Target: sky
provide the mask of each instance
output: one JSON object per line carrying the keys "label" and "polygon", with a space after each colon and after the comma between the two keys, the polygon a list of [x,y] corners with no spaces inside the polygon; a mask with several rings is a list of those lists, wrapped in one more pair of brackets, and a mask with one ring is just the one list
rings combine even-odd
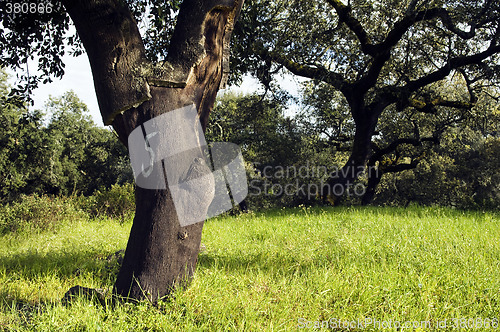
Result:
{"label": "sky", "polygon": [[[104,126],[99,110],[92,77],[90,66],[87,55],[83,55],[76,57],[70,55],[66,55],[62,58],[65,64],[65,74],[62,79],[55,79],[52,83],[41,85],[33,91],[34,109],[43,109],[46,102],[50,96],[55,97],[59,97],[69,90],[73,90],[77,95],[88,107],[90,114],[97,125]],[[228,88],[232,91],[244,93],[251,93],[261,89],[257,80],[248,76],[246,76],[240,86]],[[278,79],[278,83],[292,94],[297,95],[299,87],[299,81],[304,81],[293,77],[290,75],[286,75]],[[36,63],[31,66],[36,67]]]}
{"label": "sky", "polygon": [[35,103],[33,108],[38,109],[43,109],[46,102],[50,96],[55,97],[59,97],[69,90],[73,90],[77,95],[87,106],[95,123],[103,127],[103,123],[99,111],[89,62],[86,53],[78,57],[74,57],[66,54],[63,58],[65,65],[65,74],[62,79],[55,79],[52,83],[41,85],[33,91],[33,98]]}

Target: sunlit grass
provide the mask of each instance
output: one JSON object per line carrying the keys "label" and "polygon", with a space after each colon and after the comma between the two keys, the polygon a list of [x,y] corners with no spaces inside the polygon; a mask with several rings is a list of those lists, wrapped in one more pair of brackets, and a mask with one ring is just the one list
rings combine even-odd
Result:
{"label": "sunlit grass", "polygon": [[64,226],[56,233],[6,235],[0,238],[0,329],[48,331],[61,330],[146,331],[227,330],[295,330],[300,322],[334,320],[348,321],[370,319],[382,321],[431,321],[434,325],[438,320],[461,318],[500,319],[500,217],[495,213],[465,212],[446,209],[413,207],[408,209],[390,208],[296,208],[212,219],[206,223],[202,241],[208,249],[201,253],[195,278],[187,289],[177,291],[172,299],[155,308],[145,303],[137,305],[124,304],[105,308],[81,298],[70,306],[61,306],[60,299],[71,286],[78,285],[111,290],[114,272],[106,269],[105,257],[125,247],[131,222],[122,225],[112,220],[80,222]]}

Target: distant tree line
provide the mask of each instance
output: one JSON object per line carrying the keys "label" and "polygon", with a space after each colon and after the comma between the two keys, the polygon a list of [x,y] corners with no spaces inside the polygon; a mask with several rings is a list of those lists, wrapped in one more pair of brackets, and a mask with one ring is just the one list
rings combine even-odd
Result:
{"label": "distant tree line", "polygon": [[[376,149],[384,150],[380,159],[372,158],[374,170],[368,168],[364,175],[351,186],[350,191],[336,204],[370,204],[404,206],[413,203],[425,205],[439,205],[460,208],[479,208],[498,209],[500,202],[500,112],[494,98],[484,98],[473,112],[464,114],[451,108],[442,110],[430,116],[421,116],[417,113],[400,115],[394,112],[381,117],[374,143]],[[229,141],[240,145],[247,165],[250,195],[247,199],[251,208],[265,207],[296,206],[302,204],[324,204],[319,195],[319,190],[331,175],[340,170],[349,156],[349,134],[354,129],[346,105],[332,97],[331,91],[322,91],[326,88],[307,81],[304,86],[294,114],[285,115],[289,99],[280,94],[267,93],[266,97],[257,95],[240,95],[228,93],[220,97],[211,116],[211,121],[206,134],[208,141]],[[430,137],[422,140],[401,138],[405,131],[414,133],[415,137]],[[376,182],[367,174],[369,170],[379,175]],[[338,143],[343,134],[346,138],[345,142]]]}
{"label": "distant tree line", "polygon": [[[304,83],[300,96],[295,98],[295,112],[286,111],[292,98],[284,93],[248,94],[226,93],[219,97],[206,132],[207,141],[226,141],[241,146],[246,164],[250,194],[247,199],[250,209],[317,204],[324,204],[319,194],[321,186],[335,171],[340,170],[349,156],[348,136],[354,129],[347,106],[326,86],[312,82]],[[354,183],[349,192],[338,204],[369,204],[405,206],[411,203],[448,206],[460,208],[498,208],[500,201],[500,110],[490,97],[479,103],[481,109],[466,117],[450,109],[431,118],[390,113],[381,118],[374,144],[384,148],[382,158],[373,160],[379,175],[375,186],[367,173]],[[126,149],[111,130],[97,126],[90,117],[86,105],[71,91],[58,98],[51,97],[43,110],[29,110],[10,96],[4,73],[0,81],[0,124],[3,129],[0,133],[0,200],[5,203],[13,201],[23,194],[45,194],[62,196],[81,195],[90,196],[98,190],[106,190],[117,184],[134,183]],[[389,149],[390,143],[402,139],[398,136],[404,130],[435,138],[417,143],[407,140]],[[338,142],[340,137],[346,137],[345,145]],[[359,186],[355,194],[354,185]]]}
{"label": "distant tree line", "polygon": [[91,195],[95,190],[109,188],[115,183],[121,184],[133,181],[126,150],[111,130],[99,127],[92,121],[86,105],[72,92],[67,92],[61,97],[49,99],[44,110],[29,110],[10,95],[6,80],[6,75],[2,73],[0,88],[0,154],[0,201],[7,202],[16,200],[21,194],[80,195]]}

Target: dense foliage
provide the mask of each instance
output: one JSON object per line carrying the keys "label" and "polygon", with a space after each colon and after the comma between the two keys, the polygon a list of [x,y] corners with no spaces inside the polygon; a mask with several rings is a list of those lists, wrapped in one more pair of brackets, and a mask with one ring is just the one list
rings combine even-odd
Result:
{"label": "dense foliage", "polygon": [[[500,173],[494,165],[498,164],[500,137],[500,115],[497,102],[500,96],[497,88],[493,86],[483,93],[471,109],[459,109],[452,107],[437,107],[424,113],[410,108],[402,112],[391,106],[380,117],[376,134],[372,140],[372,147],[375,152],[370,159],[368,164],[370,172],[378,176],[363,180],[367,187],[367,192],[361,199],[366,204],[373,200],[378,204],[405,205],[412,202],[460,207],[498,207],[500,194]],[[302,91],[302,111],[299,117],[307,133],[317,135],[316,146],[333,156],[344,156],[350,149],[350,137],[354,130],[354,124],[344,99],[328,85],[307,82]],[[427,98],[435,98],[438,92],[441,96],[458,97],[467,94],[466,88],[459,77],[440,84],[434,84],[427,92]]]}
{"label": "dense foliage", "polygon": [[[210,141],[229,141],[240,145],[247,163],[249,186],[248,201],[251,209],[266,207],[296,206],[300,204],[322,204],[317,194],[321,183],[326,181],[328,174],[339,169],[348,157],[347,149],[330,138],[334,129],[338,130],[337,136],[352,129],[347,110],[338,100],[332,99],[329,93],[311,93],[311,89],[304,89],[302,109],[296,115],[286,117],[284,104],[263,96],[226,94],[220,98],[213,113],[206,137]],[[476,110],[477,114],[459,118],[460,113],[453,109],[430,116],[419,116],[418,112],[410,119],[395,112],[382,116],[376,141],[381,146],[397,138],[404,126],[416,126],[423,136],[428,135],[433,139],[421,144],[400,144],[393,151],[388,151],[378,163],[381,180],[376,189],[373,204],[405,206],[411,203],[426,205],[438,205],[462,208],[498,208],[500,204],[500,171],[497,166],[500,161],[500,114],[494,104],[483,103]],[[362,198],[347,194],[342,204],[358,204],[362,202]],[[366,176],[359,180],[358,190],[368,192],[369,180]],[[396,172],[390,166],[411,165]],[[432,136],[438,129],[440,135]],[[417,160],[413,164],[407,160]]]}
{"label": "dense foliage", "polygon": [[5,202],[14,200],[22,194],[74,195],[78,194],[89,195],[99,188],[109,188],[116,183],[132,182],[132,177],[126,150],[110,130],[96,126],[87,113],[87,108],[72,91],[59,98],[50,98],[46,105],[45,111],[31,110],[9,103],[7,87],[4,83],[0,96],[0,121],[3,129],[0,133],[0,200]]}
{"label": "dense foliage", "polygon": [[[413,0],[363,1],[324,0],[320,1],[284,0],[248,0],[236,28],[232,62],[233,69],[237,74],[250,73],[256,77],[269,89],[275,89],[277,73],[287,73],[308,78],[306,104],[318,122],[312,122],[310,126],[328,137],[327,146],[351,153],[344,165],[345,171],[362,169],[367,166],[378,171],[368,174],[368,194],[363,197],[365,204],[372,200],[382,175],[415,168],[426,155],[426,150],[439,143],[448,128],[459,127],[459,122],[476,117],[482,118],[493,109],[490,105],[499,101],[500,7],[497,1],[438,0],[426,1]],[[344,186],[359,179],[361,172],[355,171],[346,176],[330,177],[324,196],[336,205],[341,195],[331,191],[338,184]],[[332,153],[332,166],[336,162]]]}

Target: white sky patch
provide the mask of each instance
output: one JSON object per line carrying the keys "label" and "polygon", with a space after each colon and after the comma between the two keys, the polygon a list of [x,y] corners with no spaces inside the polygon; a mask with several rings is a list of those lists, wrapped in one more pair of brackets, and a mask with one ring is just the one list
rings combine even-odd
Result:
{"label": "white sky patch", "polygon": [[34,109],[44,109],[44,105],[48,100],[49,96],[55,97],[59,97],[69,90],[73,90],[80,99],[86,104],[95,123],[100,126],[104,126],[100,113],[95,92],[91,70],[87,55],[83,55],[76,57],[70,55],[66,55],[62,58],[65,65],[65,73],[62,79],[56,79],[51,83],[40,85],[37,89],[33,90]]}
{"label": "white sky patch", "polygon": [[[301,84],[311,79],[292,75],[288,72],[275,76],[276,83],[284,90],[294,97],[299,97],[300,95]],[[249,75],[244,75],[241,86],[231,86],[224,90],[220,90],[220,93],[233,92],[237,94],[240,93],[244,94],[259,93],[264,93],[265,89],[264,88],[257,79]],[[300,109],[300,105],[295,102],[290,102],[287,106],[284,113],[285,116],[292,117],[296,116]]]}
{"label": "white sky patch", "polygon": [[264,88],[257,79],[249,75],[244,75],[242,82],[239,86],[229,86],[225,89],[219,91],[219,96],[228,93],[243,94],[243,95],[257,92],[258,93],[264,93]]}
{"label": "white sky patch", "polygon": [[[67,54],[62,58],[65,65],[65,73],[62,79],[54,79],[53,83],[44,84],[40,84],[38,88],[32,91],[34,103],[30,108],[43,110],[49,97],[59,97],[68,91],[73,90],[76,94],[87,106],[94,122],[99,126],[104,127],[97,101],[90,65],[86,53],[76,57]],[[219,91],[222,93],[229,91],[246,94],[255,93],[264,93],[264,87],[260,84],[258,80],[249,75],[245,75],[240,86],[232,86],[227,89]],[[308,79],[286,73],[276,77],[278,84],[293,96],[299,96],[300,88],[300,84]],[[297,114],[300,106],[295,103],[290,103],[285,112],[285,116],[293,116]],[[30,61],[30,68],[37,68],[37,60]],[[15,75],[11,75],[11,83],[14,84]]]}

